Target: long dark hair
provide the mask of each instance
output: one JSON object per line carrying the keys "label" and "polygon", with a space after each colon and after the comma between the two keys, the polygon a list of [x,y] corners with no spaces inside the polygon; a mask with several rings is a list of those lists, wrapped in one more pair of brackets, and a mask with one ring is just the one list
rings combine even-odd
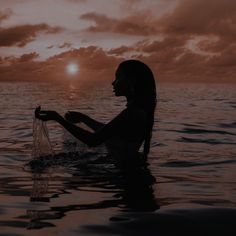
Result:
{"label": "long dark hair", "polygon": [[146,158],[150,149],[150,145],[152,134],[152,130],[154,122],[154,115],[156,104],[156,90],[155,79],[153,74],[150,68],[144,63],[138,60],[127,60],[120,63],[119,67],[124,73],[127,79],[131,81],[134,87],[134,102],[143,108],[147,112],[148,118],[147,116],[148,121],[146,127],[143,152]]}

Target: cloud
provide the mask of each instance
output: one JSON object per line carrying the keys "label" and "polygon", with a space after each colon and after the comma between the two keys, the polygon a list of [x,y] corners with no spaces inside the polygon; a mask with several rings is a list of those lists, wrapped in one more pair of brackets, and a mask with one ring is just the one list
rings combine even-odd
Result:
{"label": "cloud", "polygon": [[67,42],[65,42],[57,47],[61,48],[71,48],[72,44]]}
{"label": "cloud", "polygon": [[119,56],[123,55],[128,52],[138,52],[141,54],[146,55],[146,57],[150,57],[150,56],[155,54],[156,55],[155,62],[160,61],[161,63],[165,63],[175,59],[177,58],[183,53],[187,50],[185,46],[187,41],[190,38],[187,36],[180,36],[175,38],[171,37],[166,37],[163,39],[158,41],[156,40],[153,41],[148,39],[140,41],[133,45],[129,47],[125,46],[122,46],[117,48],[113,48],[107,52],[110,54],[113,54]]}
{"label": "cloud", "polygon": [[169,34],[180,34],[203,35],[207,35],[211,34],[223,36],[235,36],[236,32],[236,1],[232,0],[193,0],[181,0],[178,6],[174,10],[173,12],[167,14],[159,21],[159,25],[164,33]]}
{"label": "cloud", "polygon": [[132,35],[142,35],[146,36],[149,35],[153,35],[157,33],[157,31],[154,25],[154,24],[149,21],[149,13],[147,12],[138,13],[134,15],[120,19],[117,19],[109,17],[103,14],[99,14],[94,12],[89,12],[91,13],[87,13],[80,16],[80,19],[85,20],[91,21],[95,23],[95,25],[91,26],[86,29],[86,31],[95,33],[98,32],[106,32],[123,34]]}
{"label": "cloud", "polygon": [[51,57],[44,61],[35,61],[34,59],[38,57],[38,54],[34,52],[27,54],[25,54],[18,58],[12,57],[1,58],[0,63],[0,68],[1,80],[8,81],[63,81],[68,80],[69,76],[66,72],[65,67],[71,62],[78,63],[80,68],[80,72],[78,76],[78,79],[86,81],[97,80],[108,80],[112,81],[114,77],[115,71],[118,65],[121,60],[113,56],[109,55],[102,49],[94,46],[83,48],[70,50]]}
{"label": "cloud", "polygon": [[[6,57],[0,59],[0,66],[1,78],[12,79],[59,80],[66,79],[65,67],[71,60],[80,64],[80,72],[79,77],[84,80],[102,79],[107,80],[114,76],[114,72],[119,62],[125,58],[137,58],[151,66],[158,80],[163,81],[181,81],[236,82],[236,44],[235,40],[236,32],[236,0],[230,0],[152,0],[148,1],[140,0],[121,0],[117,5],[120,9],[113,7],[117,10],[114,15],[109,11],[101,9],[81,15],[79,20],[84,20],[85,30],[88,34],[78,29],[78,35],[85,38],[84,45],[90,45],[92,36],[95,45],[102,41],[103,49],[97,46],[83,47],[73,50],[70,45],[78,45],[77,41],[70,38],[68,43],[68,37],[75,34],[68,29],[69,34],[65,37],[52,43],[48,41],[44,44],[48,49],[53,48],[50,52],[67,51],[54,56],[44,61],[34,60],[39,56],[36,52],[23,55],[19,57]],[[36,39],[38,33],[58,33],[60,29],[43,24],[24,25],[7,28],[0,28],[0,46],[14,46],[21,47]],[[12,13],[5,10],[0,12],[0,21],[9,18]],[[86,2],[86,0],[63,0],[67,2]],[[88,1],[86,9],[89,9],[91,1]],[[108,10],[113,8],[108,4]],[[82,10],[75,15],[81,14]]]}
{"label": "cloud", "polygon": [[44,23],[41,24],[31,25],[30,24],[22,25],[6,28],[0,28],[0,47],[3,46],[8,47],[12,46],[23,47],[28,43],[34,40],[39,32],[43,32],[47,34],[55,34],[63,30],[59,27],[52,27]]}
{"label": "cloud", "polygon": [[0,22],[2,22],[4,20],[8,19],[13,13],[13,11],[9,8],[6,9],[1,11],[0,12]]}
{"label": "cloud", "polygon": [[[157,34],[162,35],[162,40],[153,40],[150,38],[142,41],[128,48],[123,46],[118,48],[114,48],[109,52],[115,55],[121,56],[130,51],[136,52],[140,52],[136,57],[141,60],[152,66],[159,79],[163,81],[173,81],[228,82],[236,82],[236,45],[235,41],[236,31],[236,2],[232,0],[210,0],[206,1],[202,0],[181,0],[175,9],[156,20],[150,20],[151,24],[155,22]],[[196,51],[193,46],[188,47],[188,41],[195,41]]]}
{"label": "cloud", "polygon": [[47,46],[47,49],[50,49],[54,47],[54,45],[49,45],[51,46]]}
{"label": "cloud", "polygon": [[130,46],[131,47],[125,46],[120,46],[122,47],[114,48],[110,49],[108,52],[108,54],[110,54],[118,56],[124,55],[126,53],[132,51],[134,51],[134,47]]}
{"label": "cloud", "polygon": [[94,46],[87,47],[83,47],[79,49],[74,49],[60,54],[55,56],[48,59],[47,62],[52,65],[56,65],[63,70],[64,74],[64,69],[67,64],[72,61],[78,63],[80,68],[80,75],[79,75],[82,80],[104,80],[108,79],[112,76],[113,79],[115,69],[120,61],[120,59],[114,56],[109,55],[101,48]]}
{"label": "cloud", "polygon": [[186,42],[192,37],[187,35],[182,35],[174,37],[168,36],[161,40],[143,40],[129,47],[125,46],[114,48],[108,51],[110,54],[121,57],[126,57],[127,53],[132,56],[129,58],[135,58],[145,62],[151,67],[158,81],[193,82],[236,82],[235,76],[236,72],[236,44],[232,44],[227,48],[221,49],[221,53],[213,55],[202,54],[198,54],[186,47]]}
{"label": "cloud", "polygon": [[[168,60],[168,69],[176,72],[176,75],[186,73],[190,79],[196,80],[213,81],[211,80],[220,81],[225,80],[235,81],[235,77],[231,73],[235,73],[236,59],[236,45],[235,41],[236,33],[236,1],[232,0],[207,0],[181,0],[176,8],[172,12],[165,15],[158,21],[158,26],[163,35],[171,40],[164,40],[158,47],[153,44],[148,47],[155,47],[159,55],[163,55],[165,54],[168,59],[167,53],[163,50],[169,46],[171,52],[170,56],[178,58],[176,62]],[[198,39],[203,36],[205,38],[194,45],[206,54],[204,55],[199,55],[186,49],[186,45],[189,39],[190,40]],[[193,79],[196,75],[199,79]],[[181,51],[181,43],[183,47]]]}
{"label": "cloud", "polygon": [[[88,31],[94,33],[102,32],[117,33],[125,35],[152,36],[174,37],[187,36],[187,38],[191,37],[210,36],[215,36],[232,41],[236,36],[236,1],[232,0],[207,0],[209,1],[201,0],[179,0],[179,5],[174,1],[176,7],[167,13],[158,17],[157,17],[149,10],[138,11],[132,10],[130,15],[119,19],[110,17],[107,15],[92,12],[81,15],[80,19],[90,21],[94,24],[85,29]],[[156,12],[159,12],[158,5],[156,3]],[[225,45],[230,42],[221,41]],[[132,4],[132,0],[127,3]],[[170,6],[171,1],[168,3]],[[140,3],[142,1],[136,1]]]}
{"label": "cloud", "polygon": [[186,37],[175,40],[167,37],[161,41],[153,41],[147,40],[141,41],[129,47],[120,47],[107,51],[107,52],[101,48],[93,46],[85,47],[78,49],[72,49],[49,58],[44,61],[34,61],[39,55],[35,52],[25,54],[18,58],[14,57],[0,58],[0,68],[1,80],[17,80],[22,81],[26,80],[43,81],[63,81],[68,80],[69,76],[66,72],[65,68],[71,62],[79,64],[80,72],[77,76],[78,80],[89,81],[99,81],[101,80],[112,81],[114,78],[115,71],[119,63],[125,59],[124,54],[127,52],[139,52],[139,54],[134,54],[130,58],[138,59],[148,64],[153,71],[157,81],[194,82],[235,82],[235,76],[236,72],[234,47],[217,56],[208,57],[204,55],[197,54],[184,47]]}
{"label": "cloud", "polygon": [[31,52],[33,53],[24,54],[19,58],[18,62],[25,62],[32,61],[39,56],[39,54],[35,52]]}
{"label": "cloud", "polygon": [[24,54],[18,58],[13,56],[6,57],[1,59],[0,67],[0,71],[1,77],[0,81],[15,81],[34,80],[36,75],[36,79],[37,77],[38,72],[41,70],[42,62],[35,61],[33,60],[39,56],[36,52],[33,52],[28,54]]}

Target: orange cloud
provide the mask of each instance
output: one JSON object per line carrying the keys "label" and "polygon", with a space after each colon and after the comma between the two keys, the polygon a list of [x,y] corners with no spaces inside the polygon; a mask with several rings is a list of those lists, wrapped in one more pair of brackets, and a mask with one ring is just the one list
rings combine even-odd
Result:
{"label": "orange cloud", "polygon": [[33,53],[24,54],[19,58],[18,62],[26,62],[31,61],[38,57],[39,55],[39,54],[35,52],[31,52]]}
{"label": "orange cloud", "polygon": [[27,24],[29,25],[24,25],[16,26],[8,28],[0,28],[0,46],[16,46],[21,47],[25,46],[28,43],[36,39],[37,33],[42,32],[49,34],[54,34],[59,32],[63,29],[59,27],[52,27],[44,23],[40,24],[34,25]]}
{"label": "orange cloud", "polygon": [[51,46],[47,46],[47,49],[50,49],[54,47],[53,45],[49,45]]}
{"label": "orange cloud", "polygon": [[[108,15],[92,12],[81,15],[80,19],[90,21],[92,25],[84,30],[93,33],[92,37],[96,38],[99,32],[113,34],[121,34],[119,39],[124,37],[124,41],[131,38],[137,40],[142,38],[143,40],[130,46],[126,44],[110,44],[119,46],[105,50],[96,46],[84,47],[72,50],[71,44],[64,41],[51,45],[47,41],[48,49],[55,47],[51,51],[68,48],[67,52],[61,53],[41,62],[33,60],[39,55],[37,53],[25,54],[18,58],[14,57],[0,58],[0,65],[1,79],[15,79],[20,80],[24,79],[47,80],[66,80],[65,68],[68,62],[75,61],[80,64],[80,79],[86,80],[99,79],[109,79],[114,76],[115,69],[121,60],[128,57],[140,59],[150,65],[158,80],[165,81],[236,82],[236,45],[235,41],[236,27],[236,0],[178,0],[178,5],[163,15],[156,9],[158,17],[153,15],[154,9],[137,10],[133,5],[136,1],[141,7],[144,1],[140,0],[127,0],[122,3],[132,4],[132,9],[129,16],[115,18]],[[60,28],[51,27],[45,24],[16,26],[6,29],[0,27],[0,46],[15,46],[22,47],[36,38],[38,33],[59,33]],[[0,12],[0,20],[7,19],[12,13]],[[69,2],[81,2],[84,0],[65,0]],[[103,35],[107,37],[107,34],[99,34],[99,41]],[[85,40],[87,35],[91,38],[91,34],[84,34]],[[172,4],[172,0],[170,0],[168,4]],[[113,40],[117,40],[115,35]],[[106,42],[110,42],[106,37]]]}
{"label": "orange cloud", "polygon": [[148,24],[151,23],[148,19],[148,13],[143,12],[142,14],[138,13],[135,15],[120,19],[111,18],[103,14],[98,14],[94,12],[90,12],[92,13],[88,13],[81,15],[80,19],[95,22],[95,26],[91,26],[86,29],[87,31],[95,33],[98,32],[104,32],[117,33],[131,35],[152,35],[157,33],[157,31],[153,24]]}
{"label": "orange cloud", "polygon": [[65,79],[66,76],[64,71],[67,64],[72,61],[78,63],[80,68],[79,78],[82,80],[89,80],[87,81],[96,80],[109,80],[113,79],[116,68],[120,61],[121,60],[113,56],[108,55],[102,48],[93,46],[85,47],[78,49],[74,49],[60,54],[55,56],[48,59],[46,63],[48,63],[54,67],[59,68],[59,72],[57,68],[58,78]]}
{"label": "orange cloud", "polygon": [[0,11],[0,22],[9,18],[13,13],[11,9],[9,8],[6,9],[2,11]]}
{"label": "orange cloud", "polygon": [[[158,81],[193,82],[235,82],[236,67],[234,65],[236,55],[232,52],[228,51],[223,54],[218,56],[208,57],[193,52],[183,47],[185,40],[185,36],[175,41],[168,37],[162,41],[142,41],[130,47],[115,48],[107,52],[100,48],[93,46],[67,51],[49,58],[45,61],[33,61],[39,55],[34,52],[29,54],[25,54],[18,58],[13,57],[1,58],[0,63],[0,68],[1,80],[20,80],[51,81],[55,80],[63,81],[67,80],[69,75],[66,74],[65,68],[71,61],[79,64],[80,70],[78,77],[79,80],[87,81],[96,80],[104,80],[113,81],[115,71],[118,65],[124,58],[122,55],[126,52],[137,51],[141,53],[132,58],[135,58],[143,61],[151,67]],[[168,47],[171,43],[172,47]],[[118,56],[113,53],[121,55]],[[112,52],[113,54],[108,54]]]}
{"label": "orange cloud", "polygon": [[120,61],[120,60],[113,56],[108,55],[103,49],[92,46],[89,47],[71,50],[57,55],[47,59],[46,61],[34,61],[35,58],[37,58],[38,54],[34,52],[29,54],[25,54],[18,58],[14,57],[1,58],[0,63],[0,68],[1,80],[9,81],[13,80],[26,81],[30,80],[41,81],[51,81],[55,80],[60,81],[67,80],[69,75],[67,75],[65,69],[68,64],[72,61],[78,63],[80,68],[80,72],[77,79],[88,81],[95,80],[109,80],[111,81],[114,77],[115,70]]}
{"label": "orange cloud", "polygon": [[211,34],[223,36],[235,36],[236,32],[236,1],[232,0],[193,0],[181,0],[179,4],[176,9],[172,12],[163,16],[161,20],[159,20],[159,25],[161,28],[163,33],[170,34],[176,34],[207,35]]}
{"label": "orange cloud", "polygon": [[236,75],[236,53],[235,55],[236,48],[234,44],[221,51],[221,53],[213,56],[209,56],[195,53],[186,47],[186,43],[190,36],[184,35],[183,36],[169,37],[164,38],[162,41],[157,41],[143,40],[130,47],[118,47],[108,51],[113,55],[122,56],[129,52],[140,52],[133,57],[143,61],[152,67],[154,73],[159,81],[191,82],[236,82],[235,73]]}
{"label": "orange cloud", "polygon": [[117,55],[115,56],[120,56],[126,53],[132,51],[130,52],[134,51],[134,47],[122,46],[117,48],[113,48],[107,52],[109,53],[107,54]]}
{"label": "orange cloud", "polygon": [[73,45],[70,43],[67,42],[63,43],[64,44],[57,46],[60,48],[69,48]]}

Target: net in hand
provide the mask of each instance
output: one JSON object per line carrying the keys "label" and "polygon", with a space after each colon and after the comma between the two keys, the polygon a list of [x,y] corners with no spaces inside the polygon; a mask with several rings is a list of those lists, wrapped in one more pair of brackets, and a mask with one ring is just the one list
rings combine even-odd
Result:
{"label": "net in hand", "polygon": [[46,122],[44,122],[36,118],[34,118],[33,121],[33,146],[32,155],[34,159],[36,159],[43,156],[53,156],[54,154],[54,153],[49,137],[48,128],[47,130]]}

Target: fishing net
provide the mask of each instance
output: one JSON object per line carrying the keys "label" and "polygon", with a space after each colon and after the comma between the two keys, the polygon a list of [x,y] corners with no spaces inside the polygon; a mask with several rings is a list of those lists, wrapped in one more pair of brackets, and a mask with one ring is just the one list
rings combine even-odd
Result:
{"label": "fishing net", "polygon": [[54,152],[50,141],[49,134],[46,124],[46,122],[44,122],[36,118],[34,118],[33,121],[33,146],[32,155],[34,159],[38,158],[42,156],[53,156],[54,154]]}

